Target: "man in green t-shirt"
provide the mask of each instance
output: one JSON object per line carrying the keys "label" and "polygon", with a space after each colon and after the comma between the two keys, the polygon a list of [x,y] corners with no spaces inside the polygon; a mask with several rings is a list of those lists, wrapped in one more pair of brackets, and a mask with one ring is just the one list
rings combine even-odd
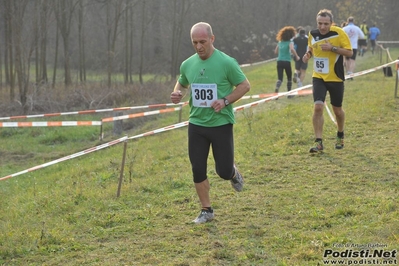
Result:
{"label": "man in green t-shirt", "polygon": [[214,217],[209,195],[210,185],[207,176],[207,162],[211,144],[217,174],[222,178],[230,181],[235,191],[241,191],[244,183],[243,178],[236,167],[234,161],[233,125],[235,121],[233,108],[231,104],[238,100],[250,90],[250,84],[235,59],[216,49],[213,45],[215,39],[210,24],[203,22],[199,22],[192,27],[190,32],[192,44],[196,53],[184,61],[180,67],[180,76],[170,97],[173,103],[179,103],[183,96],[182,89],[190,89],[190,97],[189,102],[190,110],[188,132],[188,151],[192,169],[194,183],[202,208],[199,216],[193,222],[197,224],[211,221]]}

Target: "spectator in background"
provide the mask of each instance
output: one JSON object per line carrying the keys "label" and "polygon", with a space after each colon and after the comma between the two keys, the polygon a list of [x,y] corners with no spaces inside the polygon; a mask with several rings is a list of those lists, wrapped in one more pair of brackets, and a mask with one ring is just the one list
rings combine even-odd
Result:
{"label": "spectator in background", "polygon": [[353,52],[353,55],[350,57],[346,57],[346,66],[347,74],[349,75],[354,73],[356,56],[357,56],[358,42],[359,39],[364,39],[365,37],[362,31],[359,27],[354,24],[354,19],[353,17],[349,17],[347,21],[347,25],[343,29],[346,33],[348,36],[350,40]]}
{"label": "spectator in background", "polygon": [[365,19],[362,24],[361,23],[360,28],[365,36],[365,38],[363,39],[359,39],[358,42],[358,55],[359,55],[363,56],[364,54],[367,50],[367,45],[368,33],[369,29],[368,24],[367,26]]}
{"label": "spectator in background", "polygon": [[299,36],[300,35],[300,31],[304,28],[302,26],[298,26],[296,29],[296,35],[293,37],[295,38]]}
{"label": "spectator in background", "polygon": [[[345,28],[343,27],[347,26],[347,21],[342,21],[340,25],[341,28]],[[344,56],[343,58],[343,64],[346,69],[346,61]],[[335,24],[333,21],[332,26],[338,26],[336,25]]]}
{"label": "spectator in background", "polygon": [[300,59],[294,48],[293,42],[290,40],[295,36],[296,32],[295,28],[291,26],[286,26],[279,31],[276,37],[278,43],[275,49],[275,53],[278,54],[277,63],[277,69],[278,79],[276,83],[275,92],[278,92],[283,80],[283,75],[285,70],[287,78],[287,91],[290,91],[292,87],[292,78],[291,57],[291,53],[294,55],[295,61],[300,60]]}
{"label": "spectator in background", "polygon": [[380,34],[380,32],[379,27],[378,29],[374,23],[373,26],[369,28],[369,36],[371,47],[372,54],[374,54],[374,52],[376,44],[377,39]]}
{"label": "spectator in background", "polygon": [[[291,41],[295,40],[293,39],[299,36],[299,34],[300,30],[304,28],[302,26],[298,26],[296,29],[296,33],[291,40]],[[294,61],[296,61],[296,60],[295,56],[291,53],[291,56]],[[296,50],[295,43],[294,45],[294,49]]]}
{"label": "spectator in background", "polygon": [[[307,50],[308,40],[306,33],[304,29],[300,29],[299,31],[299,35],[295,38],[293,39],[294,47],[296,51],[298,56],[301,58],[303,57]],[[302,60],[299,60],[295,61],[295,71],[293,79],[294,82],[297,82],[298,86],[298,88],[303,86],[303,81],[305,77],[308,64],[303,62]]]}

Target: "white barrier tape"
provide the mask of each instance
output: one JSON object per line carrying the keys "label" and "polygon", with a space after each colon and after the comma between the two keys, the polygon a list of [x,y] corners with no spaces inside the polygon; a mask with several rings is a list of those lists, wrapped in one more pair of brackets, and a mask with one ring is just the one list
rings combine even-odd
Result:
{"label": "white barrier tape", "polygon": [[23,171],[10,175],[0,178],[0,181],[30,172],[47,167],[48,166],[53,165],[60,162],[75,158],[92,152],[97,151],[121,142],[128,139],[134,139],[142,137],[148,136],[159,133],[183,127],[188,125],[188,121],[184,121],[186,122],[183,122],[168,126],[141,134],[134,136],[127,138],[129,137],[125,137],[91,148],[68,156],[37,166],[33,167]]}
{"label": "white barrier tape", "polygon": [[329,116],[335,125],[337,125],[337,123],[328,106],[326,102],[324,104]]}
{"label": "white barrier tape", "polygon": [[273,58],[271,59],[259,62],[251,63],[247,64],[243,64],[239,66],[241,67],[245,67],[254,66],[266,63],[272,62],[277,60],[277,58]]}
{"label": "white barrier tape", "polygon": [[279,93],[273,96],[257,101],[247,104],[236,107],[233,109],[235,112],[243,110],[249,108],[251,108],[258,105],[269,101],[274,100],[287,95],[294,95],[298,93],[300,91],[312,87],[312,85],[306,85],[299,88],[289,91],[290,92]]}
{"label": "white barrier tape", "polygon": [[359,76],[367,74],[383,68],[392,64],[399,62],[399,60],[395,60],[395,61],[390,62],[383,65],[372,68],[367,70],[361,71],[351,74],[346,75],[345,78],[348,79],[350,78]]}
{"label": "white barrier tape", "polygon": [[87,149],[83,151],[67,156],[61,158],[50,162],[33,167],[17,173],[0,178],[0,182],[1,181],[17,176],[30,172],[50,166],[55,164],[61,162],[81,156],[96,151],[109,147],[122,142],[126,140],[127,138],[126,136],[121,138],[101,145]]}
{"label": "white barrier tape", "polygon": [[141,106],[125,107],[113,108],[107,109],[87,110],[71,112],[54,113],[42,114],[32,115],[16,116],[4,117],[0,117],[0,120],[24,119],[28,118],[49,117],[57,116],[74,115],[80,115],[97,113],[104,112],[120,111],[129,110],[140,109],[151,108],[168,107],[166,106],[184,105],[189,103],[187,102],[180,102],[182,103],[175,104],[171,103],[159,104],[145,105]]}
{"label": "white barrier tape", "polygon": [[158,114],[165,113],[169,112],[180,111],[183,106],[180,106],[182,107],[163,109],[155,111],[144,112],[126,115],[114,117],[111,117],[102,119],[102,122],[109,122],[126,119],[133,118],[148,116]]}
{"label": "white barrier tape", "polygon": [[133,136],[128,138],[129,140],[152,135],[163,132],[168,131],[174,129],[180,128],[188,125],[188,121],[184,121],[186,122],[176,123],[178,124],[169,125],[169,126],[154,130],[155,131],[150,131],[145,133]]}
{"label": "white barrier tape", "polygon": [[399,41],[377,41],[377,43],[388,44],[399,44]]}
{"label": "white barrier tape", "polygon": [[[247,99],[264,98],[276,96],[281,96],[284,94],[282,93],[269,93],[265,94],[261,94],[255,95],[244,96],[240,99]],[[312,94],[312,90],[305,90],[301,91],[297,91],[292,94],[292,95],[296,95],[300,96],[301,95],[305,95]]]}
{"label": "white barrier tape", "polygon": [[[157,129],[153,131],[151,131],[134,136],[128,138],[129,140],[147,136],[175,129],[186,126],[188,125],[188,121],[187,121],[175,124],[165,127]],[[306,88],[312,87],[312,85],[307,85],[292,91],[284,93],[274,93],[275,95],[273,97],[259,101],[257,102],[263,102],[267,100],[270,100],[287,95],[294,95],[302,92],[299,91],[302,90]],[[240,108],[243,106],[239,106],[235,108],[234,107],[234,112],[236,112],[244,109],[246,108]],[[258,97],[255,94],[254,98]],[[256,103],[254,106],[257,105]],[[309,93],[309,91],[306,92]],[[312,93],[311,90],[310,93]]]}
{"label": "white barrier tape", "polygon": [[[96,151],[111,145],[106,145],[111,143],[113,145],[125,140],[128,137],[126,137],[92,148],[85,150],[85,151],[68,156],[62,158],[42,165],[38,166],[4,177],[0,178],[0,181],[19,175],[39,169],[46,167],[53,164],[74,158],[88,153]],[[302,90],[312,87],[311,84],[293,90],[288,92],[283,93],[264,99],[251,103],[236,107],[233,109],[235,113],[236,112],[259,105],[260,104],[268,101],[273,100],[286,95],[290,95]],[[152,131],[130,137],[128,139],[133,139],[147,136],[179,128],[188,125],[188,121],[175,124]],[[346,76],[349,77],[353,77],[363,75],[374,71],[382,68],[393,63],[399,62],[399,59],[390,63],[364,71],[359,72]],[[326,107],[328,113],[335,124],[336,122],[327,106]]]}
{"label": "white barrier tape", "polygon": [[43,122],[0,122],[0,128],[3,127],[53,127],[72,126],[101,126],[103,122],[99,121],[45,121]]}
{"label": "white barrier tape", "polygon": [[382,50],[386,51],[387,54],[390,61],[391,60],[392,61],[393,60],[390,54],[389,47],[385,48],[384,48],[382,44],[378,43],[377,42],[377,46],[379,46]]}

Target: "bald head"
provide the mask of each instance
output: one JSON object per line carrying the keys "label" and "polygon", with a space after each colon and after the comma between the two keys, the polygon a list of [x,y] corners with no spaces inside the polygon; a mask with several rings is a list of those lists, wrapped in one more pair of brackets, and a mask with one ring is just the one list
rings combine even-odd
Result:
{"label": "bald head", "polygon": [[192,35],[194,31],[199,31],[197,30],[205,31],[209,38],[213,36],[213,33],[211,25],[205,22],[199,22],[192,26],[190,33]]}
{"label": "bald head", "polygon": [[192,44],[197,53],[202,60],[206,60],[207,59],[211,56],[214,50],[213,41],[214,43],[215,38],[212,32],[212,30],[211,26],[207,23],[203,22],[199,22],[192,27],[191,32],[191,36]]}

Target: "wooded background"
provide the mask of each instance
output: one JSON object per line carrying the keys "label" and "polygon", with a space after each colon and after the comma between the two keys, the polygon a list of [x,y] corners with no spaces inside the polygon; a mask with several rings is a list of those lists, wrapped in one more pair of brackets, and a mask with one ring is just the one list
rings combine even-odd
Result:
{"label": "wooded background", "polygon": [[[178,75],[180,63],[193,53],[189,33],[191,26],[198,21],[210,22],[216,36],[215,47],[236,58],[240,64],[251,63],[275,57],[272,50],[276,44],[275,35],[280,28],[287,25],[303,26],[308,29],[316,27],[316,15],[319,10],[325,8],[332,10],[335,20],[338,25],[349,16],[354,16],[356,24],[366,20],[369,25],[376,23],[382,33],[380,39],[395,41],[398,37],[397,17],[399,9],[399,0],[332,0],[328,1],[316,0],[17,0],[0,0],[0,81],[0,90],[7,90],[8,98],[0,101],[19,101],[21,105],[25,105],[30,87],[42,84],[53,87],[59,84],[67,88],[88,82],[96,82],[110,89],[115,83],[128,85],[136,83],[143,86],[145,74],[165,76],[172,80]],[[97,74],[97,80],[92,80],[93,72]]]}

